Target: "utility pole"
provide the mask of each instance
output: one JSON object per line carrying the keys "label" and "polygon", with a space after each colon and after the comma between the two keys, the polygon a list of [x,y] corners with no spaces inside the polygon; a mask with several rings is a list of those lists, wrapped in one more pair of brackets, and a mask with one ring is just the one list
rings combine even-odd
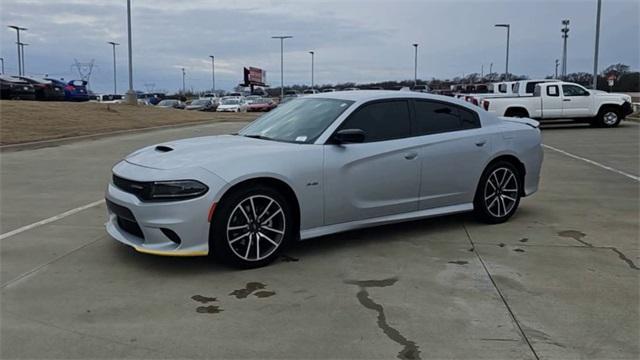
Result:
{"label": "utility pole", "polygon": [[116,49],[115,47],[121,44],[113,42],[108,42],[108,44],[111,44],[113,49],[113,74],[114,90],[113,95],[117,94],[117,85],[116,66]]}
{"label": "utility pole", "polygon": [[126,95],[126,103],[133,105],[137,105],[137,97],[133,89],[133,73],[132,50],[132,42],[131,19],[131,1],[127,0],[127,19],[128,41],[128,56],[129,88]]}
{"label": "utility pole", "polygon": [[505,81],[508,81],[509,77],[509,55],[510,35],[510,24],[496,24],[493,26],[498,27],[503,27],[507,29],[507,38],[506,51],[505,72]]}
{"label": "utility pole", "polygon": [[561,72],[562,79],[565,79],[567,74],[567,42],[569,29],[568,26],[570,22],[568,19],[564,19],[566,20],[562,20],[562,24],[565,27],[561,29],[563,41],[562,65]]}
{"label": "utility pole", "polygon": [[212,93],[215,94],[215,65],[214,61],[215,57],[212,55],[210,55],[212,66]]}
{"label": "utility pole", "polygon": [[494,73],[492,71],[493,64],[491,61],[490,65],[489,74],[490,74]]}
{"label": "utility pole", "polygon": [[1,67],[1,73],[3,74],[5,73],[4,68],[4,58],[2,57],[0,57]]}
{"label": "utility pole", "polygon": [[280,39],[281,55],[281,101],[284,97],[284,78],[283,74],[284,70],[283,61],[283,52],[284,40],[287,39],[292,38],[292,36],[272,36],[273,39]]}
{"label": "utility pole", "polygon": [[17,36],[17,40],[16,45],[17,43],[18,59],[17,63],[18,65],[18,75],[21,76],[23,75],[21,55],[21,50],[20,33],[21,29],[23,31],[29,30],[27,28],[11,25],[7,27],[14,29],[16,32]]}
{"label": "utility pole", "polygon": [[600,24],[601,12],[601,0],[597,0],[597,8],[596,23],[595,46],[594,61],[593,76],[593,80],[592,89],[596,90],[597,88],[598,61],[599,49]]}
{"label": "utility pole", "polygon": [[24,75],[26,75],[25,61],[24,50],[24,46],[28,46],[29,44],[20,42],[19,44],[21,52],[21,59],[22,65],[21,63],[22,73]]}
{"label": "utility pole", "polygon": [[309,51],[309,52],[311,55],[311,88],[313,91],[314,87],[314,56],[315,52],[313,51]]}
{"label": "utility pole", "polygon": [[556,59],[555,62],[555,77],[553,78],[558,79],[558,73],[559,59]]}
{"label": "utility pole", "polygon": [[481,64],[481,79],[484,78],[484,64]]}
{"label": "utility pole", "polygon": [[184,95],[186,91],[184,90],[186,89],[185,86],[185,69],[184,67],[180,70],[182,70],[182,95]]}
{"label": "utility pole", "polygon": [[417,85],[417,66],[418,48],[419,44],[415,43],[411,45],[414,46],[414,87]]}

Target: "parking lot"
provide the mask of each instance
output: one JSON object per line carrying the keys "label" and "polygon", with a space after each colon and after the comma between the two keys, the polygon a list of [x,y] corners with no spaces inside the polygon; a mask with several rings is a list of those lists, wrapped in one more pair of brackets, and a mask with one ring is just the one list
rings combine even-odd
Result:
{"label": "parking lot", "polygon": [[280,358],[391,359],[464,358],[483,359],[637,359],[640,355],[639,136],[640,124],[628,121],[613,129],[596,129],[581,125],[552,125],[543,130],[545,157],[539,193],[523,200],[517,213],[508,223],[490,226],[478,223],[469,215],[457,215],[338,234],[294,244],[279,261],[265,268],[239,271],[212,262],[207,258],[168,258],[141,254],[109,238],[103,226],[107,213],[102,199],[112,165],[126,154],[143,146],[175,138],[234,132],[242,123],[219,123],[130,134],[37,149],[1,153],[0,218],[2,225],[0,245],[2,299],[0,336],[1,358]]}

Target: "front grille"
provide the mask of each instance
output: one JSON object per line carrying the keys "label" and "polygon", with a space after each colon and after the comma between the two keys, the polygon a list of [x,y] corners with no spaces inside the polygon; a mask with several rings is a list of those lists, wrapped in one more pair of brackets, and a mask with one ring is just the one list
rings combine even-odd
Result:
{"label": "front grille", "polygon": [[127,208],[123,206],[116,204],[111,201],[107,199],[106,203],[109,210],[116,215],[117,223],[120,228],[129,233],[140,238],[144,239],[144,235],[135,218],[132,212]]}
{"label": "front grille", "polygon": [[116,175],[113,175],[113,183],[116,187],[125,192],[130,193],[142,200],[149,198],[152,182],[143,182],[131,180],[120,177]]}

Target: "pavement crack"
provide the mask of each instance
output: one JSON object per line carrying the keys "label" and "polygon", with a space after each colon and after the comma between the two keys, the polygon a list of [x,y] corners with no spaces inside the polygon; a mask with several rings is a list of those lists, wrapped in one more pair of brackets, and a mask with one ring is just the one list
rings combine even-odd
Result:
{"label": "pavement crack", "polygon": [[630,259],[623,253],[615,247],[607,246],[595,246],[592,244],[581,239],[587,235],[582,232],[574,230],[566,230],[558,232],[558,235],[562,237],[568,237],[573,239],[583,244],[588,247],[592,248],[601,249],[608,249],[612,251],[617,254],[619,258],[623,261],[632,269],[636,270],[640,270],[640,268]]}
{"label": "pavement crack", "polygon": [[367,290],[368,287],[385,287],[394,285],[398,279],[395,277],[391,278],[378,280],[366,280],[362,281],[354,280],[349,280],[343,281],[347,284],[359,286],[359,291],[356,296],[362,306],[366,308],[377,312],[377,325],[389,339],[403,346],[403,350],[398,353],[397,358],[403,360],[420,360],[420,355],[419,346],[414,342],[408,339],[404,336],[396,329],[389,325],[384,311],[384,307],[372,300]]}
{"label": "pavement crack", "polygon": [[[525,333],[521,325],[503,294],[487,267],[479,252],[476,249],[475,253],[483,268],[489,279],[499,296],[519,331],[522,337],[525,341],[532,353],[536,360],[541,360],[533,347],[531,342]],[[463,222],[463,227],[471,246],[475,248],[475,244],[472,239],[465,224]]]}
{"label": "pavement crack", "polygon": [[623,253],[616,248],[614,247],[609,247],[609,249],[617,254],[622,261],[626,262],[628,266],[632,269],[636,270],[640,270],[640,267],[639,267],[633,263],[634,262],[623,254],[625,253]]}

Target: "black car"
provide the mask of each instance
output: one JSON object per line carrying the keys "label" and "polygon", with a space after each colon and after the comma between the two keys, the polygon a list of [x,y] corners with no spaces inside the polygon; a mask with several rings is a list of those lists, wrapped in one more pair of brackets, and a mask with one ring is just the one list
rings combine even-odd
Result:
{"label": "black car", "polygon": [[22,80],[8,76],[4,75],[0,75],[0,99],[21,100],[34,100],[36,96],[34,87],[30,84]]}
{"label": "black car", "polygon": [[65,99],[64,86],[57,84],[50,80],[41,79],[32,77],[23,76],[13,77],[22,80],[30,84],[34,87],[36,100],[57,101],[64,101]]}

